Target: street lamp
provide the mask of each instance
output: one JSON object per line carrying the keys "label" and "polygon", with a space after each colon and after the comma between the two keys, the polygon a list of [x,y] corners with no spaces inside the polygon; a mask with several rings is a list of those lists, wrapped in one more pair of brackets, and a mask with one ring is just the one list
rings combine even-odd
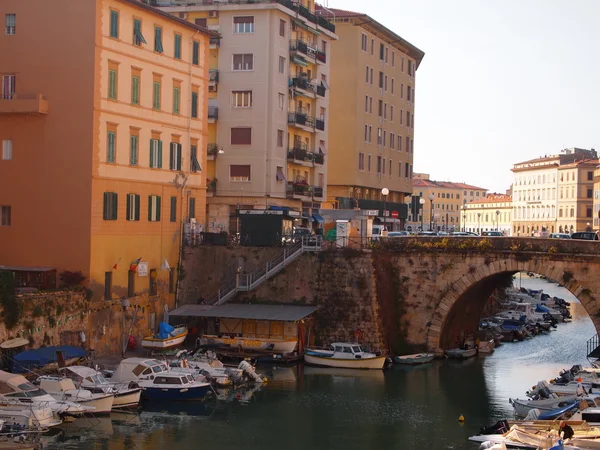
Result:
{"label": "street lamp", "polygon": [[479,213],[477,214],[478,222],[478,227],[477,229],[479,235],[481,233],[480,228],[480,221],[481,213]]}
{"label": "street lamp", "polygon": [[586,227],[586,231],[589,231],[587,232],[591,231],[591,224],[588,222],[587,221]]}
{"label": "street lamp", "polygon": [[423,206],[425,203],[425,199],[421,197],[419,200],[420,207],[421,225],[421,231],[423,231]]}
{"label": "street lamp", "polygon": [[434,230],[433,229],[433,201],[435,197],[433,193],[431,193],[428,198],[429,198],[431,204],[430,215],[430,231]]}
{"label": "street lamp", "polygon": [[463,227],[462,231],[465,232],[466,230],[466,215],[467,214],[463,213]]}
{"label": "street lamp", "polygon": [[412,202],[412,196],[410,196],[405,198],[405,202],[407,206],[407,215],[404,230],[407,231],[409,220],[409,212],[414,223],[413,211],[411,210]]}
{"label": "street lamp", "polygon": [[497,231],[499,231],[499,218],[500,212],[498,209],[496,212],[497,224],[496,232]]}
{"label": "street lamp", "polygon": [[383,188],[381,191],[381,193],[384,197],[384,206],[383,210],[384,220],[384,231],[387,231],[386,222],[387,217],[386,214],[386,209],[387,197],[389,193],[389,189],[387,188]]}

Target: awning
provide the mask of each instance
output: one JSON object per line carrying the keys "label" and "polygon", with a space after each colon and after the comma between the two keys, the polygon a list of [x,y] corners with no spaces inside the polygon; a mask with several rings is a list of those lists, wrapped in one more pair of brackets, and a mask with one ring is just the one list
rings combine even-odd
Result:
{"label": "awning", "polygon": [[319,308],[316,306],[299,306],[277,305],[259,305],[237,304],[227,304],[218,306],[198,305],[184,305],[170,312],[170,316],[206,317],[219,318],[246,319],[282,321],[297,321],[306,317],[315,312]]}
{"label": "awning", "polygon": [[318,214],[313,214],[312,216],[315,221],[320,222],[324,222],[324,219]]}
{"label": "awning", "polygon": [[295,56],[293,58],[292,56],[292,61],[297,64],[302,66],[307,67],[308,65],[308,63],[303,59],[299,57]]}
{"label": "awning", "polygon": [[318,31],[309,27],[303,23],[296,20],[292,20],[292,21],[296,26],[309,32],[316,35],[320,35],[321,33]]}

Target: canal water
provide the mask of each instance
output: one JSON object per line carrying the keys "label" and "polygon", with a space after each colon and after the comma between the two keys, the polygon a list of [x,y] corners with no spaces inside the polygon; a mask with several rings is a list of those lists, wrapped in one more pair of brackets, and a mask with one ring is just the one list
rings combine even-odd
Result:
{"label": "canal water", "polygon": [[[586,341],[596,332],[584,309],[568,291],[554,283],[522,277],[522,286],[545,291],[571,302],[573,322],[559,325],[555,331],[518,343],[505,343],[491,355],[464,361],[439,361],[412,368],[395,367],[385,371],[348,371],[307,367],[281,368],[260,368],[269,378],[268,384],[256,391],[222,394],[223,398],[213,402],[151,405],[139,414],[113,414],[110,418],[80,419],[57,430],[44,439],[45,449],[121,449],[125,450],[150,449],[270,450],[321,449],[325,450],[404,449],[476,449],[477,445],[466,440],[483,426],[513,415],[509,397],[523,397],[525,391],[538,381],[555,377],[560,369],[586,363]],[[460,415],[465,417],[464,425],[457,421]]]}

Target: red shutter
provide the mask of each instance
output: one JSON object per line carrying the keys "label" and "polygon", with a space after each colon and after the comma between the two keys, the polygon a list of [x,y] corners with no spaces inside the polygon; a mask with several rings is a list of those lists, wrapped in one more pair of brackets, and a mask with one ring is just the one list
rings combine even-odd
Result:
{"label": "red shutter", "polygon": [[231,165],[230,168],[230,177],[244,177],[250,179],[251,167],[250,165]]}
{"label": "red shutter", "polygon": [[240,17],[234,17],[234,24],[241,23],[254,23],[254,17],[252,16],[242,16]]}
{"label": "red shutter", "polygon": [[231,145],[251,145],[251,128],[247,127],[239,127],[237,128],[231,128]]}
{"label": "red shutter", "polygon": [[194,21],[195,25],[197,25],[206,28],[207,26],[207,19],[205,18],[196,18]]}

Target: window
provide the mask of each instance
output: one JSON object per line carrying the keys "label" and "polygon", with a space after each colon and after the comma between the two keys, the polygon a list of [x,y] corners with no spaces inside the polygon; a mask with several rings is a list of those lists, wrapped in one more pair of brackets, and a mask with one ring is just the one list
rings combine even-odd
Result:
{"label": "window", "polygon": [[407,87],[407,101],[411,102],[411,87],[409,84]]}
{"label": "window", "polygon": [[364,171],[365,167],[365,162],[364,153],[359,153],[358,156],[358,166],[359,170]]}
{"label": "window", "polygon": [[115,163],[116,161],[116,132],[112,131],[108,131],[107,134],[107,162],[110,163]]}
{"label": "window", "polygon": [[392,105],[390,105],[390,119],[392,123],[394,119],[394,106]]}
{"label": "window", "polygon": [[397,140],[397,149],[398,151],[402,151],[402,136],[398,135]]}
{"label": "window", "polygon": [[251,127],[235,127],[231,129],[231,145],[251,145]]}
{"label": "window", "polygon": [[253,54],[233,54],[233,71],[253,71]]}
{"label": "window", "polygon": [[181,102],[180,93],[180,86],[174,86],[173,91],[173,114],[179,115],[180,113],[180,100]]}
{"label": "window", "polygon": [[391,80],[391,92],[392,96],[394,94],[395,80],[393,77]]}
{"label": "window", "polygon": [[407,109],[406,114],[406,126],[409,127],[410,127],[410,113]]}
{"label": "window", "polygon": [[140,196],[137,194],[127,194],[126,219],[128,221],[140,221]]}
{"label": "window", "polygon": [[156,269],[150,269],[149,274],[149,295],[157,295],[158,292],[157,275]]}
{"label": "window", "polygon": [[174,58],[177,59],[181,59],[181,40],[182,38],[180,34],[175,34],[174,39]]}
{"label": "window", "polygon": [[248,108],[252,107],[252,91],[232,91],[232,104],[233,108]]}
{"label": "window", "polygon": [[3,140],[2,143],[2,160],[12,160],[12,140]]}
{"label": "window", "polygon": [[388,87],[388,77],[389,76],[385,75],[384,88],[387,93]]}
{"label": "window", "polygon": [[16,91],[16,75],[2,75],[2,99],[6,99],[8,100],[12,99]]}
{"label": "window", "polygon": [[175,142],[171,142],[170,147],[170,161],[169,166],[170,170],[181,170],[182,152],[182,148],[181,144]]}
{"label": "window", "polygon": [[370,68],[370,84],[373,85],[373,78],[374,72],[373,68]]}
{"label": "window", "polygon": [[367,35],[363,33],[362,35],[361,42],[361,50],[365,52],[367,52],[368,40]]}
{"label": "window", "polygon": [[201,167],[197,157],[197,145],[191,145],[190,149],[191,163],[191,172],[195,173],[201,171]]}
{"label": "window", "polygon": [[251,165],[230,165],[230,181],[235,182],[242,182],[251,180]]}
{"label": "window", "polygon": [[151,168],[162,168],[162,140],[154,138],[150,140],[150,146],[149,159],[150,157],[149,166]]}
{"label": "window", "polygon": [[399,162],[398,165],[398,175],[401,179],[402,175],[402,162]]}
{"label": "window", "polygon": [[405,139],[405,150],[408,154],[410,151],[410,140],[409,136],[406,136]]}
{"label": "window", "polygon": [[377,173],[381,173],[382,171],[382,158],[381,156],[377,156]]}
{"label": "window", "polygon": [[[587,189],[587,198],[593,198],[593,189]],[[593,173],[592,174],[593,176]]]}
{"label": "window", "polygon": [[192,62],[195,65],[199,65],[199,43],[196,41],[193,42]]}
{"label": "window", "polygon": [[389,160],[389,169],[388,171],[390,177],[392,174],[392,169],[393,161],[391,160]]}
{"label": "window", "polygon": [[15,35],[16,33],[16,14],[6,14],[5,17],[5,34],[8,35]]}
{"label": "window", "polygon": [[234,17],[234,34],[246,34],[254,32],[254,16],[242,16],[240,17]]}
{"label": "window", "polygon": [[113,192],[104,192],[103,211],[103,220],[117,220],[118,200],[118,194]]}
{"label": "window", "polygon": [[379,145],[383,145],[382,138],[383,132],[382,128],[378,128],[377,131],[377,144]]}
{"label": "window", "polygon": [[115,69],[110,69],[109,72],[108,96],[108,98],[112,100],[116,100],[117,98],[117,70]]}
{"label": "window", "polygon": [[365,142],[368,142],[368,125],[365,124],[364,133],[364,138]]}
{"label": "window", "polygon": [[285,37],[286,33],[286,21],[284,20],[280,20],[279,32],[280,36]]}
{"label": "window", "polygon": [[370,153],[368,156],[368,169],[369,173],[371,170],[371,166],[372,156]]}
{"label": "window", "polygon": [[132,84],[131,103],[134,105],[140,105],[140,76],[136,74],[132,75]]}
{"label": "window", "polygon": [[207,28],[207,18],[198,18],[194,19],[195,26],[196,25],[197,25],[204,28]]}
{"label": "window", "polygon": [[176,222],[177,214],[176,210],[177,208],[177,197],[173,196],[170,199],[170,222]]}
{"label": "window", "polygon": [[198,93],[194,91],[192,93],[191,118],[198,118]]}
{"label": "window", "polygon": [[587,209],[586,207],[586,216],[587,218],[591,218],[592,216],[592,208],[588,207]]}
{"label": "window", "polygon": [[372,128],[369,124],[368,129],[368,142],[371,143],[372,141]]}
{"label": "window", "polygon": [[154,50],[159,53],[163,53],[164,51],[162,43],[162,28],[155,26],[155,41]]}
{"label": "window", "polygon": [[153,109],[158,110],[160,110],[161,106],[161,83],[160,79],[155,79],[153,83]]}
{"label": "window", "polygon": [[0,226],[11,226],[11,206],[7,206],[3,205],[4,206],[0,206]]}
{"label": "window", "polygon": [[384,56],[385,50],[384,44],[380,44],[380,47],[379,58],[382,62],[384,60]]}
{"label": "window", "polygon": [[374,44],[374,39],[371,39],[371,50],[370,48],[371,52],[370,50],[371,55],[374,55],[374,48],[375,42]]}
{"label": "window", "polygon": [[384,85],[384,73],[381,71],[379,71],[379,88],[382,89],[383,89]]}
{"label": "window", "polygon": [[118,39],[119,35],[119,14],[118,12],[114,10],[110,10],[110,37],[113,38]]}
{"label": "window", "polygon": [[283,147],[284,133],[284,131],[282,130],[277,130],[277,147]]}
{"label": "window", "polygon": [[284,74],[285,74],[286,57],[279,56],[279,73]]}
{"label": "window", "polygon": [[141,20],[137,19],[134,19],[133,34],[133,44],[137,46],[141,46],[142,44],[146,44],[146,42],[141,30]]}
{"label": "window", "polygon": [[593,181],[593,172],[589,171],[588,173],[587,171],[587,180],[589,181]]}
{"label": "window", "polygon": [[401,60],[401,71],[404,72],[404,67],[405,57],[403,56]]}
{"label": "window", "polygon": [[192,197],[190,197],[189,202],[188,213],[189,219],[195,218],[196,214],[195,213],[196,199]]}
{"label": "window", "polygon": [[130,166],[136,166],[138,165],[139,157],[139,137],[136,135],[131,135],[130,138],[130,155],[129,162]]}
{"label": "window", "polygon": [[285,98],[285,94],[281,93],[279,93],[278,96],[278,108],[279,110],[283,110],[284,108]]}
{"label": "window", "polygon": [[409,163],[405,163],[405,177],[408,178],[409,178]]}
{"label": "window", "polygon": [[112,296],[112,271],[108,272],[105,272],[105,281],[104,286],[105,290],[104,294],[105,300],[110,300]]}
{"label": "window", "polygon": [[367,65],[366,70],[366,83],[369,83],[369,68]]}
{"label": "window", "polygon": [[160,221],[161,205],[161,197],[154,195],[148,195],[148,221],[153,222]]}
{"label": "window", "polygon": [[128,270],[128,297],[132,297],[135,296],[135,284],[136,272],[132,270]]}
{"label": "window", "polygon": [[365,112],[368,113],[369,107],[369,96],[365,96]]}
{"label": "window", "polygon": [[379,117],[383,117],[383,100],[379,100],[378,103],[378,115]]}
{"label": "window", "polygon": [[401,98],[404,98],[404,86],[402,82],[401,84],[401,88],[400,95],[401,93]]}
{"label": "window", "polygon": [[390,133],[390,148],[393,149],[395,148],[395,135],[394,133]]}
{"label": "window", "polygon": [[395,51],[392,51],[392,67],[395,67]]}

